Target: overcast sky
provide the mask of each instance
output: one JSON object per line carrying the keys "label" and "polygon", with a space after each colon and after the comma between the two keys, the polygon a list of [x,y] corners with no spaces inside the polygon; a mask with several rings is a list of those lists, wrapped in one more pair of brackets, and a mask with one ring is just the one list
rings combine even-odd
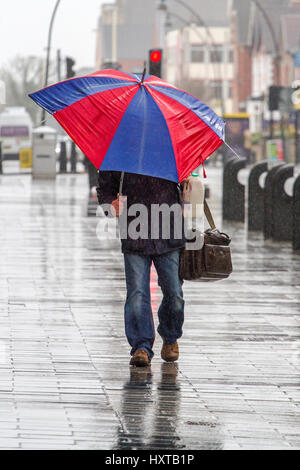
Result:
{"label": "overcast sky", "polygon": [[[50,20],[56,0],[0,0],[0,67],[6,63],[16,55],[35,55],[44,56]],[[97,21],[102,3],[108,3],[113,0],[61,0],[57,13],[53,29],[52,58],[55,58],[57,49],[61,49],[62,56],[70,56],[76,58],[76,68],[83,66],[94,66],[95,58],[95,46]]]}

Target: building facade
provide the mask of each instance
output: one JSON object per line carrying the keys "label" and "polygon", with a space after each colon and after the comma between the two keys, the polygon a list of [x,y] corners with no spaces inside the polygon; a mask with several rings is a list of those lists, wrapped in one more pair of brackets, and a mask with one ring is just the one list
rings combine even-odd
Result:
{"label": "building facade", "polygon": [[[115,0],[115,2],[102,5],[98,25],[96,51],[96,69],[101,69],[107,64],[113,64],[130,73],[139,71],[143,69],[144,61],[147,61],[149,48],[158,47],[163,47],[165,34],[169,31],[175,30],[191,23],[200,25],[202,23],[212,26],[228,26],[228,0],[210,0],[209,9],[205,0],[186,0],[182,3],[178,0]],[[166,19],[168,24],[166,27]]]}
{"label": "building facade", "polygon": [[233,49],[230,40],[230,31],[229,27],[218,26],[206,28],[193,25],[169,32],[166,36],[165,52],[164,75],[167,81],[182,89],[186,90],[206,103],[210,105],[220,114],[231,113],[233,108],[232,105],[232,84],[234,76]]}
{"label": "building facade", "polygon": [[156,9],[156,2],[151,0],[117,0],[113,3],[102,4],[101,11],[98,23],[97,41],[96,48],[96,69],[104,68],[106,63],[118,64],[118,68],[130,73],[142,71],[144,62],[147,58],[148,50],[157,45],[157,35],[155,27]]}
{"label": "building facade", "polygon": [[233,105],[235,112],[245,111],[247,107],[247,101],[251,99],[259,101],[266,100],[270,85],[291,86],[292,82],[300,75],[300,69],[295,59],[296,54],[300,51],[300,2],[291,0],[259,0],[264,13],[257,7],[253,1],[245,0],[232,0],[230,9],[231,27],[231,39],[234,50],[234,61],[235,67],[233,85]]}

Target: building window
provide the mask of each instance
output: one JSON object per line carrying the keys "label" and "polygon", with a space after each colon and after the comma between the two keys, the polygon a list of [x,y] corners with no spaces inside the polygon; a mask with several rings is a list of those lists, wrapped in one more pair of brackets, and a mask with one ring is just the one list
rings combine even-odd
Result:
{"label": "building window", "polygon": [[213,63],[219,63],[223,62],[223,46],[221,45],[215,45],[210,47],[210,62]]}
{"label": "building window", "polygon": [[233,90],[232,81],[227,81],[226,86],[227,91],[226,92],[226,98],[228,99],[232,99],[233,97]]}
{"label": "building window", "polygon": [[204,63],[205,61],[205,50],[204,46],[194,45],[192,45],[191,48],[191,62],[194,63]]}
{"label": "building window", "polygon": [[171,48],[172,47],[168,48],[166,52],[166,56],[167,64],[170,65],[175,65],[176,63],[176,48],[173,47]]}
{"label": "building window", "polygon": [[222,81],[220,80],[212,80],[211,82],[210,80],[211,94],[213,98],[221,100],[223,95],[223,88]]}

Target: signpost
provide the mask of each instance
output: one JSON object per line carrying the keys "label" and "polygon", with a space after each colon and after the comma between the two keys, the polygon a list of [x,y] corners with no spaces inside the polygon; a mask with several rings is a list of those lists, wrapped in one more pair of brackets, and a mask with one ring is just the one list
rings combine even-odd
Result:
{"label": "signpost", "polygon": [[300,52],[295,53],[293,55],[294,63],[294,67],[300,67]]}
{"label": "signpost", "polygon": [[268,164],[268,168],[270,169],[278,163],[278,162],[283,161],[283,144],[282,140],[278,139],[270,139],[272,140],[267,140],[266,145]]}
{"label": "signpost", "polygon": [[[247,161],[250,162],[251,150],[251,143],[249,127],[249,121],[250,115],[247,113],[238,113],[234,114],[225,114],[224,119],[226,123],[226,137],[229,142],[233,145],[236,152],[241,156],[247,158]],[[224,158],[226,162],[232,155],[232,151],[227,147],[224,151]]]}

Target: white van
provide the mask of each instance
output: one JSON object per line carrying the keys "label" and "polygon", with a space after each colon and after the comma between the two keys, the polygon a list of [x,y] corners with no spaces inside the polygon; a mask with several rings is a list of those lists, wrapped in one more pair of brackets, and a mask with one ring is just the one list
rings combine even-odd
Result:
{"label": "white van", "polygon": [[32,148],[32,131],[33,125],[31,117],[24,107],[6,107],[3,112],[0,113],[0,140],[2,143],[2,156],[3,160],[19,160],[19,151],[23,148]]}

